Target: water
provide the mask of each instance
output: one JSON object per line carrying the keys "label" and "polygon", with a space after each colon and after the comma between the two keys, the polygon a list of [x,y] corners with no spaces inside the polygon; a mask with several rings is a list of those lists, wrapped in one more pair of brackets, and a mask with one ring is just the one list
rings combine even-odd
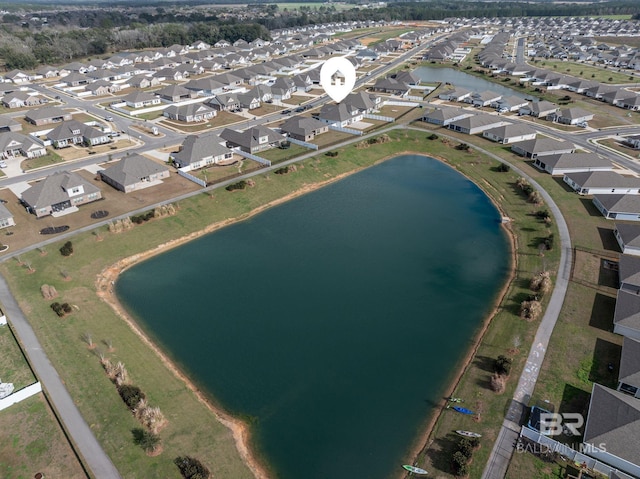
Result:
{"label": "water", "polygon": [[411,155],[398,157],[149,260],[125,272],[117,283],[118,296],[144,327],[194,379],[231,413],[252,420],[252,446],[273,469],[275,477],[283,479],[386,478],[398,473],[425,422],[490,307],[507,274],[509,245],[499,225],[499,213],[477,187],[449,167],[426,157]]}
{"label": "water", "polygon": [[449,83],[456,87],[463,88],[472,92],[478,92],[489,91],[500,94],[503,96],[515,96],[521,98],[529,98],[530,96],[521,92],[464,72],[451,68],[437,68],[426,66],[416,68],[415,72],[421,79],[422,81],[432,83],[436,82]]}

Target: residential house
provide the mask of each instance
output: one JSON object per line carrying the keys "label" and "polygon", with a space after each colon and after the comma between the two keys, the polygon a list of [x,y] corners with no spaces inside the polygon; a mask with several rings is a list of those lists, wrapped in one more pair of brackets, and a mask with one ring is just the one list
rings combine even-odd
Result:
{"label": "residential house", "polygon": [[446,90],[438,95],[438,98],[445,101],[453,101],[460,102],[471,96],[472,92],[466,89],[462,88],[456,88],[454,89]]}
{"label": "residential house", "polygon": [[29,111],[25,115],[25,119],[29,122],[37,126],[40,126],[63,121],[68,121],[72,119],[72,114],[69,112],[57,107],[46,107]]}
{"label": "residential house", "polygon": [[208,106],[201,103],[190,103],[192,104],[180,105],[172,105],[163,110],[163,116],[164,116],[173,120],[181,121],[190,123],[193,122],[203,122],[215,117],[217,114],[215,110]]}
{"label": "residential house", "polygon": [[165,87],[154,92],[158,96],[162,99],[171,102],[178,102],[195,98],[198,94],[193,90],[191,90],[179,85],[169,85]]}
{"label": "residential house", "polygon": [[503,117],[487,114],[482,114],[482,113],[463,118],[449,123],[448,128],[452,130],[467,134],[477,134],[490,129],[500,127],[511,123],[504,121]]}
{"label": "residential house", "polygon": [[141,155],[137,154],[125,157],[115,164],[99,172],[102,181],[121,191],[128,193],[161,183],[161,180],[169,177],[169,169],[165,166],[160,164]]}
{"label": "residential house", "polygon": [[[640,296],[640,257],[632,255],[623,255],[620,256],[618,267],[619,288],[620,292],[624,291],[636,295]],[[630,308],[623,308],[629,314],[640,316],[640,309],[631,310]],[[620,315],[625,317],[625,314]]]}
{"label": "residential house", "polygon": [[213,97],[206,101],[206,104],[212,108],[217,111],[223,111],[236,112],[241,110],[241,106],[236,94],[230,93],[225,94],[220,94]]}
{"label": "residential house", "polygon": [[237,94],[237,98],[240,104],[241,108],[245,108],[251,110],[261,107],[260,95],[251,90],[247,92]]}
{"label": "residential house", "polygon": [[376,81],[374,85],[371,89],[373,91],[385,93],[394,95],[402,97],[408,96],[410,91],[410,87],[406,84],[395,79],[391,78],[381,78]]}
{"label": "residential house", "polygon": [[330,125],[341,127],[345,127],[353,123],[363,120],[364,114],[355,107],[344,102],[338,103],[340,104],[327,103],[322,106],[320,113],[316,114],[318,119]]}
{"label": "residential house", "polygon": [[529,103],[528,101],[522,98],[513,95],[506,97],[502,97],[495,102],[490,105],[500,112],[513,112],[518,111],[522,108],[527,107]]}
{"label": "residential house", "polygon": [[46,155],[46,151],[45,147],[28,136],[9,131],[7,132],[0,133],[0,153],[3,159],[7,159],[14,158],[18,156],[22,156],[28,158],[33,158]]}
{"label": "residential house", "polygon": [[527,115],[532,116],[536,118],[546,118],[551,115],[555,114],[557,110],[557,106],[551,102],[545,101],[540,101],[538,102],[531,102],[526,106],[519,108],[519,115]]}
{"label": "residential house", "polygon": [[583,109],[578,107],[563,109],[553,115],[551,115],[551,119],[559,123],[571,125],[577,125],[585,123],[593,119],[594,114],[587,111]]}
{"label": "residential house", "polygon": [[144,89],[151,87],[156,86],[160,84],[160,80],[154,77],[150,77],[144,74],[140,74],[133,77],[126,82],[130,87]]}
{"label": "residential house", "polygon": [[14,131],[20,131],[22,128],[22,124],[10,117],[4,115],[0,115],[0,132]]}
{"label": "residential house", "polygon": [[535,139],[537,132],[536,130],[529,126],[524,124],[507,124],[502,126],[482,131],[482,136],[490,140],[504,144],[508,144],[521,141]]}
{"label": "residential house", "polygon": [[287,134],[288,137],[301,141],[308,142],[312,141],[317,135],[325,133],[329,130],[329,125],[325,122],[313,118],[307,117],[294,116],[285,121],[280,128],[283,133]]}
{"label": "residential house", "polygon": [[461,108],[439,107],[431,111],[427,112],[423,115],[422,120],[433,124],[445,126],[454,121],[474,115],[474,113]]}
{"label": "residential house", "polygon": [[614,219],[626,221],[640,221],[640,195],[595,195],[593,199],[593,203],[606,219]]}
{"label": "residential house", "polygon": [[171,158],[178,168],[189,170],[195,170],[210,165],[232,160],[233,158],[233,153],[224,143],[226,142],[220,136],[211,134],[205,135],[190,135],[185,138],[178,152],[171,155]]}
{"label": "residential house", "polygon": [[15,221],[12,213],[7,209],[5,205],[0,203],[0,229],[6,228],[11,226],[15,226]]}
{"label": "residential house", "polygon": [[553,175],[563,175],[569,173],[599,171],[609,171],[613,170],[613,165],[611,161],[594,153],[566,153],[560,154],[547,155],[535,158],[534,163],[536,167]]}
{"label": "residential house", "polygon": [[259,125],[243,131],[238,131],[226,128],[221,132],[220,137],[227,142],[228,148],[238,148],[245,152],[252,154],[258,153],[265,150],[280,146],[286,140],[284,136],[262,125]]}
{"label": "residential house", "polygon": [[640,456],[638,452],[637,445],[640,440],[640,401],[624,392],[612,390],[594,382],[583,437],[583,449],[589,456],[608,464],[619,470],[636,477],[640,476]]}
{"label": "residential house", "polygon": [[472,93],[469,97],[465,98],[465,102],[473,104],[474,107],[487,107],[501,99],[502,95],[489,91],[482,92],[476,92]]}
{"label": "residential house", "polygon": [[36,95],[31,95],[25,92],[21,91],[17,91],[4,96],[2,99],[2,104],[6,107],[11,109],[16,108],[21,108],[28,107],[37,106],[43,103],[43,98]]}
{"label": "residential house", "polygon": [[532,140],[527,140],[520,142],[514,143],[511,148],[513,152],[527,158],[535,159],[538,157],[542,156],[566,153],[573,153],[575,150],[575,146],[568,141],[558,140],[546,137],[538,137]]}
{"label": "residential house", "polygon": [[30,82],[30,76],[27,74],[19,70],[12,70],[4,75],[5,81],[9,81],[15,84],[22,84]]}
{"label": "residential house", "polygon": [[291,78],[280,77],[271,85],[271,90],[274,100],[284,101],[291,98],[291,95],[295,92],[297,88]]}
{"label": "residential house", "polygon": [[357,109],[361,112],[365,114],[373,112],[379,108],[381,103],[381,99],[379,96],[373,95],[363,91],[351,93],[342,101]]}
{"label": "residential house", "polygon": [[623,176],[612,171],[596,171],[594,172],[584,172],[568,173],[564,175],[563,181],[578,193],[582,195],[605,195],[609,194],[620,195],[635,195],[640,194],[640,179]]}
{"label": "residential house", "polygon": [[58,68],[47,65],[44,65],[36,70],[36,74],[37,74],[47,79],[56,77],[60,75],[60,72]]}
{"label": "residential house", "polygon": [[55,173],[36,183],[22,193],[22,201],[29,212],[34,214],[39,218],[45,216],[63,212],[68,209],[97,200],[102,197],[100,189],[95,186],[75,172],[63,171]]}
{"label": "residential house", "polygon": [[623,341],[622,352],[620,362],[617,391],[625,393],[640,400],[640,341],[629,337],[624,336]]}
{"label": "residential house", "polygon": [[152,94],[142,91],[134,91],[122,97],[121,101],[124,101],[129,108],[137,109],[161,104],[161,99]]}
{"label": "residential house", "polygon": [[111,142],[111,138],[109,134],[104,132],[97,128],[89,125],[84,124],[75,120],[71,120],[63,122],[47,133],[47,139],[50,140],[55,148],[63,148],[78,144],[84,144],[90,146],[94,146]]}
{"label": "residential house", "polygon": [[621,223],[615,223],[614,235],[618,243],[623,254],[627,255],[640,256],[640,225]]}

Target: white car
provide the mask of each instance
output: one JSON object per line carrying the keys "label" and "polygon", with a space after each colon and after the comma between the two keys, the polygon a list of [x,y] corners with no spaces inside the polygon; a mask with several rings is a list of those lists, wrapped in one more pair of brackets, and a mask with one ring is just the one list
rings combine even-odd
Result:
{"label": "white car", "polygon": [[0,160],[0,168],[6,168],[7,166],[6,162],[4,160]]}

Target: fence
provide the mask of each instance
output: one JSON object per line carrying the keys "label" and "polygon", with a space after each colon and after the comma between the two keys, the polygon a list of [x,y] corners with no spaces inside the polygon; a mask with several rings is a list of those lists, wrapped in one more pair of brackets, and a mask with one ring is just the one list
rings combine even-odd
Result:
{"label": "fence", "polygon": [[207,185],[205,181],[194,176],[181,169],[178,169],[178,174],[191,181],[203,187],[206,187]]}
{"label": "fence", "polygon": [[420,104],[416,102],[404,101],[388,100],[384,102],[385,107],[386,106],[401,106],[416,107]]}
{"label": "fence", "polygon": [[37,382],[33,384],[13,393],[5,398],[0,399],[0,411],[5,409],[21,401],[41,392],[42,388],[40,382]]}
{"label": "fence", "polygon": [[362,136],[362,131],[336,126],[331,124],[328,128],[332,130],[341,132],[358,136]]}
{"label": "fence", "polygon": [[245,158],[253,160],[259,163],[267,166],[271,166],[271,162],[268,160],[260,157],[256,155],[251,154],[238,149],[239,150],[235,150],[235,153],[239,154],[241,156],[245,157]]}
{"label": "fence", "polygon": [[613,473],[618,472],[618,469],[614,468],[580,452],[579,452],[568,446],[525,426],[521,427],[520,437],[524,437],[534,442],[543,446],[545,452],[556,453],[571,461],[575,464],[587,469],[595,471],[608,477],[611,477]]}
{"label": "fence", "polygon": [[289,137],[286,139],[292,143],[311,149],[316,150],[318,150],[318,145],[299,140]]}
{"label": "fence", "polygon": [[369,119],[382,121],[387,122],[395,122],[395,119],[392,117],[383,116],[379,115],[368,114],[364,114],[364,118]]}

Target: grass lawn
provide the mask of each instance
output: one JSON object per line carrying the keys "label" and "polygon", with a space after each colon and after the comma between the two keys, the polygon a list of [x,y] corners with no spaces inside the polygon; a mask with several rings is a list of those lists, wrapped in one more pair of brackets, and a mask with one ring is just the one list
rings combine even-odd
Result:
{"label": "grass lawn", "polygon": [[618,72],[611,68],[605,68],[577,62],[545,59],[534,63],[534,67],[538,67],[545,68],[552,71],[556,71],[561,74],[568,74],[572,76],[589,80],[597,81],[601,83],[611,83],[615,84],[622,83],[636,82],[637,78],[627,73]]}
{"label": "grass lawn", "polygon": [[273,164],[293,158],[305,153],[313,151],[309,149],[297,144],[291,143],[291,145],[288,149],[274,148],[258,153],[258,156],[270,160]]}
{"label": "grass lawn", "polygon": [[237,162],[230,165],[215,165],[190,172],[195,176],[209,183],[213,183],[239,175],[260,167],[260,165],[253,161],[237,156]]}
{"label": "grass lawn", "polygon": [[605,36],[597,36],[593,39],[598,43],[605,43],[611,45],[626,45],[637,48],[640,47],[640,37],[632,36],[611,36],[613,37]]}
{"label": "grass lawn", "polygon": [[606,139],[602,139],[596,142],[599,144],[607,147],[629,156],[633,158],[640,158],[640,150],[634,149],[630,147],[624,145],[616,139],[612,138],[608,138]]}
{"label": "grass lawn", "polygon": [[42,394],[38,394],[12,406],[4,411],[0,411],[0,428],[3,432],[3,440],[0,446],[0,476],[4,479],[18,479],[33,478],[39,471],[46,477],[73,479],[83,479],[87,477]]}
{"label": "grass lawn", "polygon": [[13,383],[16,391],[34,383],[36,379],[21,350],[9,326],[5,325],[0,327],[0,351],[2,351],[2,355],[0,355],[0,371],[2,371],[1,382],[9,383]]}
{"label": "grass lawn", "polygon": [[149,121],[152,120],[159,118],[163,116],[163,110],[157,110],[159,111],[154,111],[138,115],[133,115],[136,117],[135,118]]}
{"label": "grass lawn", "polygon": [[43,167],[50,166],[54,164],[63,162],[66,160],[53,151],[49,150],[46,155],[30,159],[26,159],[22,161],[21,166],[24,171]]}

